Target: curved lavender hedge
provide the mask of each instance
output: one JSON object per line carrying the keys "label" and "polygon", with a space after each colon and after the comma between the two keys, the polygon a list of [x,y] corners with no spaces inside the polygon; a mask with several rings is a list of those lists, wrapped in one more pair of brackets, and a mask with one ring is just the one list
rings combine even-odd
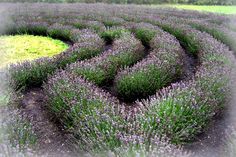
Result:
{"label": "curved lavender hedge", "polygon": [[[184,52],[178,41],[172,36],[169,34],[164,32],[157,27],[152,26],[152,29],[148,28],[153,32],[156,31],[156,35],[150,42],[150,46],[152,49],[149,55],[144,59],[138,63],[131,67],[125,69],[118,73],[115,80],[115,88],[118,94],[118,96],[126,100],[131,101],[138,99],[144,98],[155,93],[159,89],[178,79],[181,75],[183,70],[183,62],[181,62],[184,55]],[[141,28],[137,28],[138,32],[140,32]],[[145,40],[148,38],[144,38]]]}
{"label": "curved lavender hedge", "polygon": [[114,41],[112,49],[106,51],[102,54],[100,56],[73,64],[69,67],[69,71],[77,75],[80,75],[100,86],[104,85],[109,82],[113,80],[119,68],[123,68],[123,67],[131,65],[135,63],[142,58],[144,54],[143,49],[141,42],[136,39],[133,35],[128,32],[125,32],[118,36],[118,39]]}
{"label": "curved lavender hedge", "polygon": [[209,35],[184,26],[174,26],[185,32],[190,36],[194,35],[194,42],[198,44],[198,48],[200,65],[192,80],[173,84],[169,87],[163,89],[157,93],[157,96],[154,96],[149,100],[141,102],[136,102],[140,105],[145,107],[150,106],[138,118],[145,131],[156,131],[160,134],[168,135],[172,140],[172,142],[177,143],[190,140],[197,134],[201,132],[207,125],[210,119],[220,112],[230,95],[230,75],[233,65],[232,59],[234,58],[231,51],[225,46],[214,39]]}
{"label": "curved lavender hedge", "polygon": [[77,139],[78,145],[81,149],[86,150],[102,148],[115,148],[121,144],[118,138],[117,133],[122,131],[125,127],[120,124],[126,124],[125,120],[122,116],[122,106],[117,104],[119,104],[119,100],[113,97],[109,94],[100,89],[91,83],[71,73],[64,71],[60,71],[50,78],[48,82],[44,86],[45,93],[47,94],[48,100],[48,106],[50,110],[56,118],[58,118],[63,127],[69,132]]}

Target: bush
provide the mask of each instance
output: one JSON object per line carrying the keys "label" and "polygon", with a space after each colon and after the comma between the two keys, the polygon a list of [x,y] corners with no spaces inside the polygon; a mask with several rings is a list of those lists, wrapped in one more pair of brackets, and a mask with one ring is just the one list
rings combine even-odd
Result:
{"label": "bush", "polygon": [[192,27],[197,29],[201,31],[204,31],[210,34],[215,38],[219,40],[227,45],[234,51],[236,51],[235,40],[235,32],[231,31],[230,30],[216,25],[204,23],[196,22],[190,22],[190,24]]}
{"label": "bush", "polygon": [[72,25],[76,28],[80,29],[84,29],[88,28],[93,30],[99,33],[105,31],[106,27],[101,22],[97,21],[93,21],[79,20],[80,21],[73,22]]}
{"label": "bush", "polygon": [[173,84],[172,87],[160,91],[160,96],[153,97],[149,102],[144,102],[143,106],[149,106],[147,111],[140,115],[139,120],[144,131],[154,132],[158,132],[159,135],[166,135],[170,138],[173,143],[177,144],[191,140],[206,127],[210,119],[219,112],[222,108],[222,104],[225,103],[226,97],[225,95],[222,95],[222,91],[228,92],[226,87],[227,87],[228,78],[223,79],[221,74],[217,74],[213,77],[205,72],[205,68],[203,71],[199,71],[196,75],[196,80],[191,81],[186,83],[181,83]]}
{"label": "bush", "polygon": [[45,22],[18,22],[15,24],[13,24],[7,28],[6,33],[7,34],[15,35],[16,34],[25,34],[36,35],[40,35],[44,36],[47,35],[48,24]]}
{"label": "bush", "polygon": [[102,20],[104,25],[106,26],[104,27],[111,27],[118,26],[124,23],[124,20],[122,18],[114,17],[112,18],[106,18]]}
{"label": "bush", "polygon": [[143,28],[139,28],[135,30],[136,37],[142,42],[144,46],[149,46],[150,41],[151,41],[156,34],[157,33],[153,30]]}
{"label": "bush", "polygon": [[52,24],[54,25],[50,26],[47,32],[50,37],[58,39],[65,41],[71,41],[72,39],[71,29],[72,31],[73,27],[69,26],[65,26],[60,24],[55,23],[57,24]]}
{"label": "bush", "polygon": [[[203,14],[187,11],[178,11],[167,9],[144,9],[140,7],[126,6],[107,6],[103,4],[90,5],[84,4],[74,5],[68,4],[59,9],[54,5],[51,11],[47,4],[38,4],[40,9],[27,4],[26,11],[17,11],[18,15],[13,18],[17,21],[46,21],[50,24],[56,23],[71,24],[78,22],[77,19],[90,20],[98,20],[99,24],[106,20],[110,21],[112,16],[123,17],[130,22],[124,22],[124,28],[112,28],[104,30],[104,24],[99,25],[97,32],[105,40],[113,44],[105,46],[105,52],[99,56],[95,57],[104,49],[102,39],[89,30],[70,29],[70,40],[74,43],[70,49],[51,59],[44,59],[20,65],[13,76],[19,79],[17,88],[28,87],[35,82],[45,81],[44,88],[48,110],[59,126],[64,131],[65,135],[69,135],[68,139],[80,150],[85,151],[86,155],[93,151],[92,156],[98,154],[98,150],[109,150],[117,156],[127,155],[140,156],[158,156],[160,152],[165,151],[161,148],[169,148],[169,140],[175,144],[181,144],[193,139],[198,134],[202,132],[213,117],[221,112],[230,94],[229,86],[232,69],[235,58],[225,45],[221,43],[205,32],[198,31],[189,26],[185,21],[205,21],[210,23],[216,19],[223,26],[226,18],[210,14]],[[115,88],[120,80],[121,101],[132,98],[132,102],[122,103],[104,91],[107,90],[116,95]],[[186,73],[191,76],[178,79],[182,72],[182,64],[186,58]],[[138,29],[136,37],[141,38],[146,45],[145,53],[141,43],[131,32],[135,33]],[[156,25],[176,36],[180,43],[172,36],[160,30]],[[157,148],[157,154],[144,154],[152,150],[152,148]],[[181,46],[191,55],[185,58]],[[162,139],[168,142],[163,147],[159,147]],[[140,22],[147,22],[153,25],[140,24]],[[32,17],[27,14],[32,8]],[[54,73],[58,68],[64,70]],[[107,26],[116,24],[107,22]],[[143,100],[136,99],[151,96]],[[68,66],[72,61],[77,63]],[[162,156],[175,156],[170,154]],[[88,32],[83,36],[83,31]],[[104,155],[113,156],[109,153]],[[52,75],[47,79],[48,74]],[[127,148],[122,152],[123,147]]]}
{"label": "bush", "polygon": [[181,63],[182,56],[183,51],[180,45],[176,39],[172,36],[166,33],[161,32],[152,40],[151,44],[154,49],[146,58],[137,64],[132,67],[126,69],[118,74],[115,80],[115,89],[119,97],[127,101],[133,101],[137,99],[137,98],[141,99],[155,93],[159,89],[167,85],[173,81],[178,79],[181,75],[183,70],[183,63]]}
{"label": "bush", "polygon": [[96,150],[112,149],[118,147],[121,143],[118,138],[117,134],[122,131],[125,123],[125,121],[120,113],[118,109],[119,101],[112,97],[107,93],[104,92],[90,83],[77,76],[64,71],[61,71],[49,79],[48,83],[44,85],[44,89],[47,94],[48,98],[47,106],[55,117],[59,120],[66,131],[72,134],[75,138],[78,145],[82,150],[91,151],[91,149]]}
{"label": "bush", "polygon": [[[210,35],[194,30],[187,26],[180,25],[176,25],[172,29],[176,30],[179,29],[180,34],[185,33],[186,38],[193,36],[191,43],[196,43],[195,47],[198,48],[196,52],[200,52],[199,57],[200,66],[198,68],[196,73],[191,81],[172,84],[173,85],[160,91],[148,101],[141,102],[137,102],[137,104],[141,104],[141,106],[145,106],[146,110],[141,114],[138,117],[140,124],[145,132],[157,132],[161,135],[166,135],[172,142],[177,144],[191,140],[196,135],[201,132],[208,123],[211,118],[220,112],[229,96],[230,90],[229,86],[230,80],[230,76],[228,72],[232,68],[232,64],[231,60],[232,54],[228,49],[214,39]],[[224,53],[224,57],[222,57],[222,53]]]}
{"label": "bush", "polygon": [[110,28],[105,31],[100,33],[101,38],[102,38],[108,43],[110,43],[116,39],[120,38],[122,34],[123,35],[125,32],[129,32],[127,30],[120,28],[122,29],[118,28],[117,29],[115,28]]}
{"label": "bush", "polygon": [[138,60],[142,58],[143,54],[143,48],[140,42],[134,38],[134,36],[129,33],[123,33],[119,39],[115,40],[113,46],[112,50],[105,51],[103,54],[96,58],[94,58],[90,60],[79,62],[75,64],[70,67],[70,71],[77,74],[77,75],[81,75],[88,79],[89,80],[100,86],[104,85],[109,82],[113,80],[116,74],[119,69],[129,65],[131,65],[138,61]]}

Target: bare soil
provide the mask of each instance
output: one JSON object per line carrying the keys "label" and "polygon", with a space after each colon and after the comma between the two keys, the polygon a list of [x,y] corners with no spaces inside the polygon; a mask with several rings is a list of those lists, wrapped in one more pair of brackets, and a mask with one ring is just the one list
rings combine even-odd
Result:
{"label": "bare soil", "polygon": [[232,101],[227,104],[226,104],[224,109],[222,110],[220,114],[215,116],[209,123],[209,124],[204,132],[196,137],[192,143],[189,143],[184,146],[185,150],[189,151],[194,152],[196,157],[223,157],[227,154],[226,149],[227,151],[227,143],[230,137],[229,135],[231,134],[233,129],[236,129],[236,115],[235,117],[236,109],[236,103],[235,105],[236,99],[236,92],[234,91],[233,90],[234,95],[232,97]]}
{"label": "bare soil", "polygon": [[38,138],[38,148],[40,152],[41,153],[46,154],[44,153],[51,154],[62,154],[59,156],[65,156],[71,153],[69,147],[70,144],[64,133],[63,135],[63,130],[60,129],[55,122],[51,117],[45,105],[46,96],[44,94],[42,89],[38,88],[33,88],[24,93],[24,95],[21,101],[22,110],[23,112],[30,120],[34,130]]}

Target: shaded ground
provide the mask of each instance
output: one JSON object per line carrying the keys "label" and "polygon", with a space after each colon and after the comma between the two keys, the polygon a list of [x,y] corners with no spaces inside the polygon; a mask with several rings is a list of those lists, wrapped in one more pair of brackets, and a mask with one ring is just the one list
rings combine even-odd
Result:
{"label": "shaded ground", "polygon": [[45,106],[45,96],[41,88],[34,88],[29,91],[27,91],[22,99],[21,104],[23,109],[23,113],[27,115],[31,121],[33,128],[35,132],[38,137],[39,149],[42,153],[47,153],[57,155],[55,154],[60,154],[60,156],[65,156],[69,154],[70,154],[69,143],[69,142],[63,134],[63,131],[58,128],[48,112],[47,108]]}
{"label": "shaded ground", "polygon": [[228,116],[225,114],[229,111],[225,111],[226,113],[223,113],[214,119],[209,125],[206,131],[195,138],[193,143],[187,144],[184,146],[186,150],[191,151],[195,153],[197,157],[222,157],[222,150],[224,147],[223,143],[224,143],[227,137],[227,132],[230,127],[229,123],[227,122],[228,120]]}

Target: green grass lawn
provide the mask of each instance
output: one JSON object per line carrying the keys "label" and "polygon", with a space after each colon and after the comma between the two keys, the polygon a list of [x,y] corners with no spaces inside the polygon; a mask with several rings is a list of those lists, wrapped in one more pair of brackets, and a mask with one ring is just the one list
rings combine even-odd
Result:
{"label": "green grass lawn", "polygon": [[0,69],[5,67],[7,65],[12,63],[21,62],[27,60],[33,60],[42,57],[50,57],[63,51],[68,48],[68,45],[59,40],[55,40],[51,38],[47,37],[28,35],[17,35],[13,36],[0,36],[0,56],[1,54],[0,61]]}
{"label": "green grass lawn", "polygon": [[197,5],[162,5],[163,8],[163,6],[166,7],[173,7],[179,9],[195,10],[200,11],[206,12],[210,12],[224,14],[236,14],[236,6],[211,6],[203,5],[205,6]]}

